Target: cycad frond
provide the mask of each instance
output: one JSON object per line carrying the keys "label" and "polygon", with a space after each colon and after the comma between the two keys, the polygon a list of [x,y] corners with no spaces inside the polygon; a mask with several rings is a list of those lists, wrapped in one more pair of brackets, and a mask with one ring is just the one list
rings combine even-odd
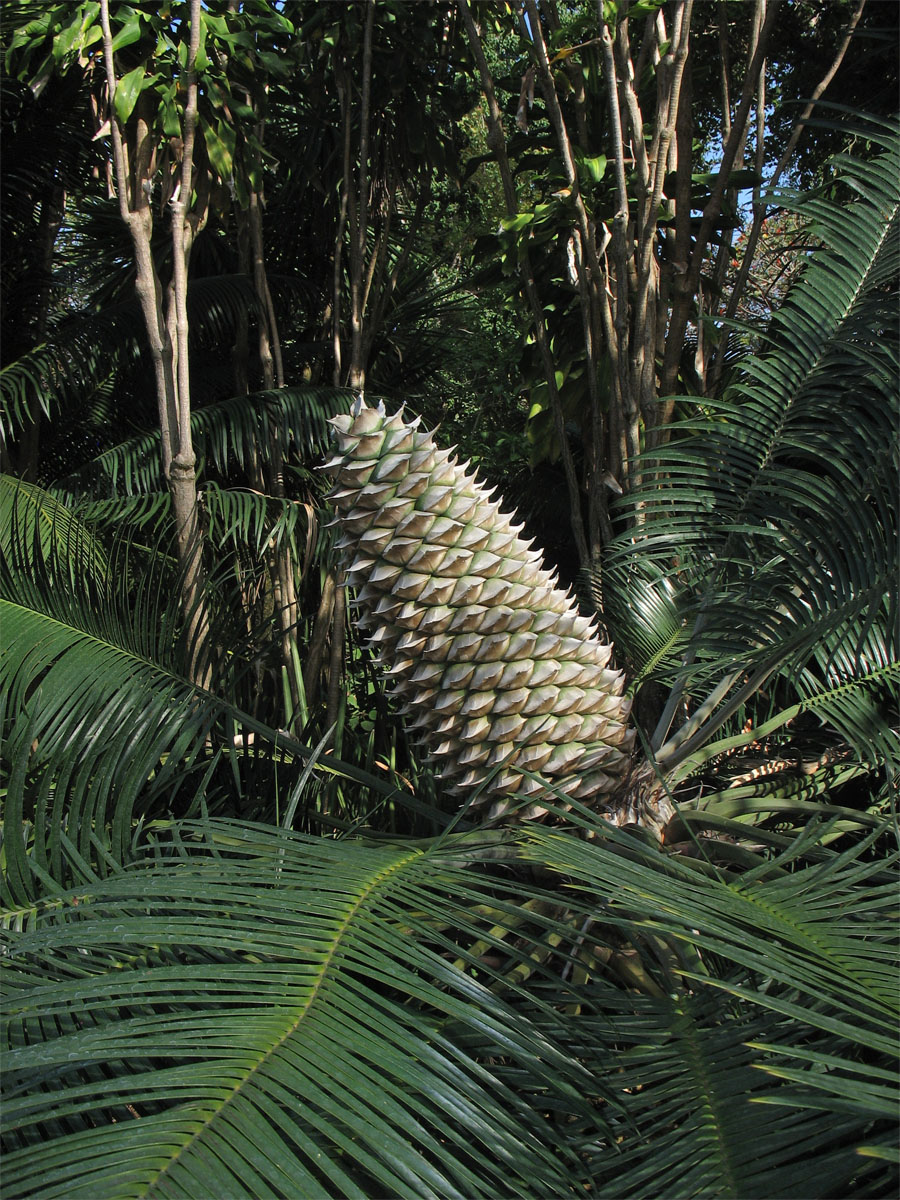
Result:
{"label": "cycad frond", "polygon": [[[301,462],[322,455],[328,444],[328,420],[335,414],[348,411],[354,395],[348,389],[303,387],[254,393],[225,399],[191,412],[192,441],[198,458],[225,476],[236,466],[244,470],[258,456],[261,448],[280,443],[286,452],[294,451]],[[73,496],[100,496],[160,491],[163,486],[159,456],[159,432],[139,435],[102,453],[70,475],[56,482],[54,490]]]}
{"label": "cycad frond", "polygon": [[[30,399],[36,396],[46,416],[58,419],[60,410],[82,402],[113,375],[134,368],[143,352],[147,336],[138,302],[129,300],[111,304],[99,311],[80,312],[60,319],[46,341],[4,367],[0,375],[0,439],[13,440],[28,421]],[[187,297],[192,346],[197,350],[204,347],[216,350],[231,340],[238,322],[258,309],[258,301],[251,278],[236,274],[190,279]],[[294,299],[308,291],[301,282],[281,277],[270,282],[282,312]]]}
{"label": "cycad frond", "polygon": [[[240,708],[239,673],[246,668],[240,655],[233,652],[229,620],[220,611],[212,633],[214,678],[209,692],[190,682],[176,567],[164,544],[153,548],[120,539],[102,560],[78,558],[73,537],[50,538],[46,555],[33,531],[37,523],[26,508],[21,530],[13,523],[9,554],[0,556],[0,615],[4,643],[0,666],[5,784],[3,889],[12,904],[25,903],[44,888],[91,880],[129,858],[140,822],[196,812],[206,802],[206,783],[222,762],[237,772],[234,757],[237,735],[255,735],[254,757],[246,764],[257,772],[257,786],[272,788],[281,768],[283,786],[289,793],[312,751]],[[362,778],[376,791],[389,795],[393,788],[329,757],[327,771]],[[249,802],[254,786],[244,771],[245,796],[232,798],[229,813]],[[220,603],[228,581],[221,574],[210,579],[211,592]],[[52,497],[36,497],[46,514],[58,508]],[[83,531],[84,547],[95,545],[89,532]]]}
{"label": "cycad frond", "polygon": [[[163,828],[139,860],[104,881],[88,881],[5,915],[12,932],[7,959],[6,1190],[10,1196],[264,1194],[446,1196],[618,1195],[778,1195],[889,1194],[896,1094],[895,874],[871,852],[883,829],[841,854],[824,851],[813,829],[756,871],[732,878],[615,830],[598,842],[539,827],[443,838],[433,845],[370,845],[305,838],[267,827],[207,821]],[[546,887],[527,883],[511,868],[517,860],[537,870]]]}
{"label": "cycad frond", "polygon": [[[617,1132],[619,1156],[592,1146],[596,1192],[624,1197],[736,1195],[823,1196],[866,1187],[867,1176],[889,1192],[897,1172],[878,1160],[891,1158],[895,1133],[898,1052],[895,930],[896,856],[872,854],[878,840],[893,841],[890,825],[880,821],[876,831],[840,854],[821,850],[829,828],[812,826],[757,869],[732,876],[690,860],[667,857],[614,831],[603,841],[584,841],[535,825],[522,832],[526,859],[559,872],[567,881],[572,924],[583,931],[581,962],[596,954],[595,974],[578,993],[586,1060],[599,1081],[614,1082],[626,1096],[626,1120]],[[627,997],[609,983],[619,973],[639,994]],[[612,930],[618,930],[629,950],[617,957]]]}
{"label": "cycad frond", "polygon": [[582,1097],[593,1090],[588,1073],[535,1025],[453,961],[459,953],[445,926],[448,910],[459,904],[473,936],[490,924],[476,906],[491,903],[491,888],[438,851],[329,841],[225,822],[178,826],[169,845],[102,882],[90,882],[39,902],[8,941],[5,976],[12,993],[6,1007],[5,1193],[9,1197],[181,1196],[470,1197],[568,1195],[581,1173],[572,1150],[555,1133],[551,1113],[557,1105],[601,1131],[600,1120]]}
{"label": "cycad frond", "polygon": [[[661,751],[668,765],[695,749],[766,682],[775,678],[823,711],[831,693],[834,713],[842,712],[843,696],[866,682],[873,712],[897,685],[898,546],[896,506],[898,337],[895,316],[900,257],[900,136],[895,129],[881,138],[885,148],[872,162],[844,155],[835,162],[837,197],[826,188],[811,196],[782,200],[811,220],[823,242],[766,332],[762,353],[748,357],[723,401],[698,400],[696,415],[674,425],[669,445],[643,460],[643,490],[626,501],[639,515],[637,527],[614,543],[603,573],[604,594],[610,601],[612,635],[629,620],[627,599],[646,577],[650,589],[674,588],[687,627],[678,665],[669,653],[662,675],[695,709],[712,699],[686,736]],[[836,723],[861,756],[889,757],[890,739],[877,734],[875,751],[848,709]]]}

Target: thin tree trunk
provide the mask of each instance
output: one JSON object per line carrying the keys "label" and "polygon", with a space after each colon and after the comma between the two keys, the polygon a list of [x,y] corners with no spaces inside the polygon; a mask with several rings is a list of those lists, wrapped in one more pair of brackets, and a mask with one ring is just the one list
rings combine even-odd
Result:
{"label": "thin tree trunk", "polygon": [[[249,236],[254,285],[258,304],[259,355],[262,367],[264,388],[270,390],[284,385],[279,336],[266,275],[260,196],[251,190],[248,214]],[[268,557],[281,643],[282,660],[289,680],[294,711],[300,712],[299,689],[292,666],[299,611],[293,556],[287,539],[283,539],[279,545],[270,547]],[[257,458],[258,481],[256,485],[281,500],[285,500],[282,435],[278,427],[267,448],[267,459],[262,467]],[[257,134],[262,141],[262,130]]]}
{"label": "thin tree trunk", "polygon": [[344,651],[344,635],[346,612],[346,586],[344,582],[343,571],[339,571],[335,581],[333,619],[326,708],[326,728],[331,728],[337,720],[340,702]]}
{"label": "thin tree trunk", "polygon": [[[851,17],[834,59],[828,70],[814,90],[810,99],[796,122],[784,151],[766,186],[769,191],[775,188],[792,157],[807,122],[817,103],[835,76],[845,56],[868,0],[858,0],[857,6]],[[758,197],[753,210],[753,220],[738,275],[728,301],[725,312],[726,320],[733,320],[746,287],[762,228],[768,212],[767,206],[760,203]],[[713,394],[718,389],[725,363],[730,335],[726,325],[712,365],[710,387]]]}
{"label": "thin tree trunk", "polygon": [[130,232],[135,254],[136,290],[144,318],[154,372],[161,430],[161,461],[171,495],[181,576],[181,600],[189,651],[191,679],[200,687],[210,686],[209,641],[210,625],[195,478],[196,462],[191,441],[187,303],[187,263],[193,232],[186,219],[191,202],[193,178],[193,151],[197,122],[197,78],[195,66],[200,34],[200,0],[191,0],[191,19],[181,173],[178,196],[172,200],[172,221],[174,326],[177,340],[177,366],[169,324],[163,312],[161,288],[151,251],[152,221],[149,186],[155,169],[155,148],[148,123],[137,108],[137,131],[131,165],[133,177],[129,183],[128,156],[115,110],[116,78],[108,0],[101,0],[100,10],[116,185],[120,213]]}
{"label": "thin tree trunk", "polygon": [[363,351],[364,341],[364,268],[368,227],[369,203],[369,180],[368,169],[371,110],[372,61],[374,18],[374,0],[366,0],[366,20],[364,33],[362,71],[362,90],[360,108],[360,139],[356,203],[351,196],[351,213],[355,214],[352,227],[350,255],[351,311],[351,350],[347,381],[352,388],[363,391],[365,386],[366,368]]}
{"label": "thin tree trunk", "polygon": [[[675,389],[680,357],[693,296],[698,292],[705,250],[721,210],[723,197],[738,153],[745,139],[747,126],[757,87],[759,75],[781,0],[770,0],[744,79],[740,103],[734,119],[730,136],[724,150],[715,185],[703,213],[684,283],[675,294],[667,336],[660,381],[660,393],[668,397]],[[664,438],[674,401],[668,400],[662,407],[660,424],[655,431],[657,443]]]}
{"label": "thin tree trunk", "polygon": [[321,669],[324,661],[329,631],[331,628],[334,609],[337,568],[331,568],[323,579],[321,596],[307,650],[306,661],[303,669],[304,689],[310,709],[315,701],[318,692]]}
{"label": "thin tree trunk", "polygon": [[[581,509],[581,496],[565,426],[561,403],[555,379],[555,367],[528,252],[526,247],[522,257],[522,281],[532,313],[536,341],[541,357],[566,479],[569,498],[570,519],[581,565],[588,565],[591,559]],[[489,114],[489,146],[497,158],[508,215],[514,216],[518,211],[518,200],[508,160],[501,113],[494,90],[492,78],[473,16],[467,0],[459,0],[459,9],[463,16],[471,48],[478,66]]]}

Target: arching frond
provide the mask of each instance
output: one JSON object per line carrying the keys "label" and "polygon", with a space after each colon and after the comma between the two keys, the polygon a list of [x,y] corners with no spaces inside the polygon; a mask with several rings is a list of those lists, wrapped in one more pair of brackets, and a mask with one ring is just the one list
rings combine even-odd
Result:
{"label": "arching frond", "polygon": [[8,560],[14,555],[16,545],[32,548],[37,561],[55,557],[59,562],[67,563],[70,573],[75,575],[88,574],[100,587],[108,569],[107,557],[104,549],[81,519],[44,489],[7,475],[0,473],[0,556]]}
{"label": "arching frond", "polygon": [[[593,980],[571,990],[581,1004],[581,1044],[597,1079],[616,1085],[625,1096],[626,1120],[616,1130],[619,1155],[593,1143],[590,1150],[597,1194],[627,1197],[730,1195],[815,1196],[890,1185],[897,1172],[878,1160],[891,1158],[897,1101],[897,1004],[893,915],[897,861],[870,854],[878,835],[893,838],[883,821],[876,832],[840,854],[820,850],[828,828],[811,827],[771,861],[736,876],[643,848],[619,832],[592,843],[536,826],[526,831],[526,858],[567,878],[574,925],[582,930],[578,966],[595,959]],[[617,977],[637,991],[626,999],[615,983]],[[620,931],[628,950],[617,950],[612,931]]]}
{"label": "arching frond", "polygon": [[[228,398],[191,413],[192,442],[198,456],[224,475],[236,465],[244,469],[262,447],[270,445],[278,438],[286,451],[293,448],[301,460],[322,456],[327,445],[329,418],[349,409],[354,393],[344,389],[304,387],[261,392]],[[56,489],[73,496],[121,494],[160,491],[162,486],[158,433],[137,436],[99,455],[77,472],[57,482]]]}
{"label": "arching frond", "polygon": [[[813,222],[825,246],[815,253],[765,335],[763,352],[749,357],[722,401],[697,401],[696,414],[674,425],[670,444],[643,459],[644,487],[627,501],[639,513],[637,529],[618,539],[604,568],[604,593],[628,643],[628,599],[648,576],[651,598],[662,581],[682,597],[678,607],[688,624],[678,663],[669,652],[660,675],[697,713],[660,755],[669,767],[729,721],[761,686],[777,679],[833,723],[862,757],[896,760],[889,728],[894,722],[898,652],[897,383],[900,354],[895,316],[900,259],[900,136],[895,129],[882,137],[884,150],[871,161],[845,155],[835,161],[837,195],[825,188],[810,197],[781,198]],[[668,644],[665,620],[658,636],[646,643],[644,661]],[[656,734],[663,740],[671,707]]]}
{"label": "arching frond", "polygon": [[[116,372],[133,367],[143,355],[146,335],[140,308],[135,299],[111,304],[96,312],[80,312],[60,320],[47,340],[0,371],[0,439],[14,438],[28,420],[30,399],[35,396],[47,416],[57,417],[61,408],[80,401]],[[190,279],[187,292],[188,312],[192,342],[197,347],[218,347],[230,340],[238,320],[257,309],[258,302],[251,278],[236,274]],[[306,294],[303,284],[281,277],[273,285],[282,308],[287,308],[298,293]]]}
{"label": "arching frond", "polygon": [[[591,842],[560,829],[449,836],[429,845],[375,845],[299,837],[270,827],[206,821],[161,827],[135,862],[104,880],[46,892],[36,903],[8,912],[7,1002],[6,1190],[10,1196],[191,1195],[210,1190],[237,1197],[266,1194],[441,1196],[618,1195],[777,1195],[886,1194],[891,1189],[896,1077],[893,907],[897,881],[888,861],[870,853],[882,830],[840,854],[824,850],[814,828],[756,871],[731,876],[699,861],[674,858],[622,831]],[[509,868],[517,859],[536,869],[543,886],[527,883]]]}
{"label": "arching frond", "polygon": [[601,1117],[584,1099],[594,1092],[588,1072],[550,1037],[457,964],[453,933],[444,932],[448,907],[459,907],[470,938],[491,926],[477,905],[490,903],[490,884],[454,865],[448,852],[312,839],[233,823],[178,826],[156,856],[150,849],[126,871],[41,900],[9,941],[5,975],[13,994],[5,1012],[7,1022],[5,1191],[13,1196],[257,1195],[451,1197],[570,1195],[581,1173],[574,1152],[558,1134],[551,1113],[558,1106],[601,1132]]}
{"label": "arching frond", "polygon": [[[209,692],[190,682],[189,649],[184,643],[177,570],[163,547],[144,547],[126,540],[117,542],[104,572],[71,569],[72,555],[52,541],[45,556],[39,540],[29,539],[27,518],[22,532],[13,527],[10,554],[0,557],[0,616],[4,642],[0,668],[5,781],[3,890],[13,903],[25,903],[46,885],[90,880],[129,858],[139,822],[194,812],[204,803],[209,780],[222,764],[234,771],[235,739],[254,734],[254,756],[249,763],[270,789],[280,769],[281,787],[291,794],[312,751],[240,708],[234,683],[242,661],[229,652],[227,621],[212,630],[209,652],[215,671]],[[331,757],[318,770],[362,778],[375,794],[392,795],[395,788]],[[217,599],[226,581],[214,575],[209,586]],[[241,808],[242,796],[236,794],[228,809]]]}

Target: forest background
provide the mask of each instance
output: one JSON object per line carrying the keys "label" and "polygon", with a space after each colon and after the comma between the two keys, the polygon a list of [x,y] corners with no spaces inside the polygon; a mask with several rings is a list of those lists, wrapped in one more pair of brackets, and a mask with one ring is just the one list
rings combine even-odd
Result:
{"label": "forest background", "polygon": [[[644,1196],[887,1195],[896,1188],[896,983],[897,553],[896,549],[898,176],[896,6],[871,0],[610,0],[537,3],[3,1],[2,528],[6,1173],[8,1195]],[[457,691],[401,704],[379,668],[378,643],[407,646],[383,604],[363,637],[356,617],[375,601],[340,549],[359,534],[328,511],[329,419],[350,413],[359,396],[417,416],[504,496],[625,673],[609,692],[635,743],[593,802],[545,768],[504,775],[512,742],[449,711],[443,748],[427,708],[483,703]],[[419,621],[443,619],[419,588],[410,598]],[[460,783],[462,761],[497,762],[494,772]],[[515,813],[527,790],[547,810],[539,822]],[[550,620],[538,587],[520,606]],[[500,538],[500,516],[485,506],[486,537]],[[415,467],[440,483],[440,453]],[[532,677],[561,670],[550,649]],[[575,738],[571,772],[590,773]],[[489,608],[476,637],[496,637]]]}

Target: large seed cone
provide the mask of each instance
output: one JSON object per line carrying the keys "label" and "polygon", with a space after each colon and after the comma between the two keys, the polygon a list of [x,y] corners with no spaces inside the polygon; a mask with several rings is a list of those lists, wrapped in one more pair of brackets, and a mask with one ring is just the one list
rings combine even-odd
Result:
{"label": "large seed cone", "polygon": [[325,467],[336,479],[331,499],[336,508],[350,584],[358,589],[359,625],[370,637],[393,693],[409,716],[411,730],[437,765],[447,789],[476,804],[487,804],[492,818],[514,807],[522,817],[542,814],[541,796],[559,806],[559,795],[586,802],[617,819],[609,800],[629,763],[633,734],[626,724],[632,702],[622,696],[622,673],[606,669],[612,648],[600,641],[590,620],[580,616],[535,552],[472,474],[417,424],[357,402],[352,415],[334,418],[338,453]]}

